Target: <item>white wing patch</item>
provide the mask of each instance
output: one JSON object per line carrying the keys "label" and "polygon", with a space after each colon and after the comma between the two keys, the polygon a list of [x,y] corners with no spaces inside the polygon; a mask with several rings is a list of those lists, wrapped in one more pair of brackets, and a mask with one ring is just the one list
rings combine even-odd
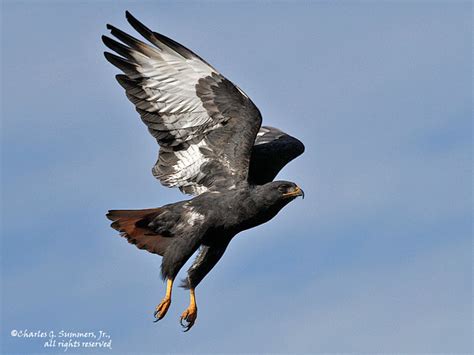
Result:
{"label": "white wing patch", "polygon": [[[161,147],[159,158],[156,165],[152,169],[153,175],[161,181],[165,186],[181,188],[190,185],[194,185],[194,181],[198,180],[204,176],[201,172],[200,167],[204,164],[209,161],[200,150],[200,148],[206,146],[204,140],[194,143],[191,142],[186,149],[175,151],[165,147]],[[203,186],[196,186],[196,192],[201,193],[208,190]]]}
{"label": "white wing patch", "polygon": [[191,207],[187,210],[186,217],[190,226],[194,226],[196,223],[204,221],[205,217],[204,215],[197,212]]}
{"label": "white wing patch", "polygon": [[155,45],[151,46],[108,24],[111,34],[124,43],[123,44],[108,37],[103,37],[104,43],[122,57],[106,52],[107,59],[113,64],[121,69],[126,74],[117,76],[117,80],[125,89],[128,98],[136,107],[144,122],[161,146],[171,146],[180,144],[194,138],[206,128],[215,124],[204,107],[201,99],[197,96],[195,87],[199,80],[217,72],[211,66],[191,54],[186,55],[170,47],[156,37],[154,33],[133,19],[129,19],[147,33],[145,37]]}
{"label": "white wing patch", "polygon": [[176,230],[181,232],[185,230],[189,227],[193,227],[198,225],[199,223],[204,221],[206,216],[198,212],[188,203],[187,203],[183,205],[183,207],[184,211],[175,227]]}

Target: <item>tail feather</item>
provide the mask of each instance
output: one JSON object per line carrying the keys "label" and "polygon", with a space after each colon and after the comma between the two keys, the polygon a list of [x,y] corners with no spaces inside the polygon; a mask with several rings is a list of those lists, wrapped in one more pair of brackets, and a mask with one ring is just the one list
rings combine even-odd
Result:
{"label": "tail feather", "polygon": [[111,227],[120,232],[121,236],[126,238],[129,243],[136,245],[139,249],[143,249],[159,255],[163,255],[171,240],[171,238],[156,233],[148,227],[149,223],[161,213],[163,209],[157,208],[152,209],[134,210],[109,210],[106,217],[113,222]]}

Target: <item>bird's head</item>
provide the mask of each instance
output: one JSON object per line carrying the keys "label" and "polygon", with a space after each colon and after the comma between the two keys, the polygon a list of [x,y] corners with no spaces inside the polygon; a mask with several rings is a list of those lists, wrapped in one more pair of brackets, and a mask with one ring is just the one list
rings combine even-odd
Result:
{"label": "bird's head", "polygon": [[262,199],[267,206],[273,206],[281,208],[296,198],[296,197],[301,196],[304,198],[304,193],[302,189],[293,182],[283,181],[274,181],[264,185],[258,186],[258,194]]}
{"label": "bird's head", "polygon": [[274,191],[275,189],[280,200],[288,200],[288,199],[292,200],[297,197],[300,196],[304,199],[304,191],[298,186],[294,183],[293,182],[281,181],[276,181],[275,184]]}

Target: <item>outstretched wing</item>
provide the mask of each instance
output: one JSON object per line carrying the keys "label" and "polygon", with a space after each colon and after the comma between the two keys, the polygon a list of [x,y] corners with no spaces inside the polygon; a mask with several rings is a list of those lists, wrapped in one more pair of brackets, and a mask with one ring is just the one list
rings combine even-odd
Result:
{"label": "outstretched wing", "polygon": [[199,194],[208,190],[230,188],[247,179],[251,152],[254,141],[261,124],[260,112],[247,95],[219,73],[205,61],[188,49],[176,42],[147,28],[126,11],[126,18],[133,28],[152,44],[147,44],[110,25],[106,26],[121,43],[103,35],[103,43],[120,56],[105,51],[105,58],[125,73],[115,77],[126,91],[126,95],[135,106],[143,121],[160,146],[158,161],[152,170],[153,174],[165,186],[180,188],[184,193]]}
{"label": "outstretched wing", "polygon": [[288,163],[303,153],[305,148],[302,142],[278,129],[271,127],[263,126],[258,133],[253,148],[250,163],[249,177],[248,178],[250,184],[261,185],[272,181],[283,167]]}

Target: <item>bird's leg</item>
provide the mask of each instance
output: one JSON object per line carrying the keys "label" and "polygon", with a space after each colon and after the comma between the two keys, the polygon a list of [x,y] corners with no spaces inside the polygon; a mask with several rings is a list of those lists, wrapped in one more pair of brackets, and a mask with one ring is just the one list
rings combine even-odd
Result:
{"label": "bird's leg", "polygon": [[158,306],[156,306],[156,309],[154,313],[154,317],[156,318],[154,322],[156,322],[163,318],[166,314],[170,306],[171,302],[171,298],[173,282],[173,279],[168,278],[167,281],[166,295],[165,296],[162,300]]}
{"label": "bird's leg", "polygon": [[[195,289],[197,286],[208,273],[213,268],[223,255],[225,250],[231,239],[231,237],[227,237],[221,239],[219,244],[215,244],[211,246],[202,246],[198,255],[188,271],[188,276],[182,286],[190,289],[190,303],[188,308],[183,313],[180,321],[186,332],[194,325],[197,317],[197,309],[195,295]],[[183,321],[187,322],[186,326]]]}
{"label": "bird's leg", "polygon": [[[181,325],[185,328],[184,332],[186,332],[191,329],[195,322],[197,317],[197,307],[195,297],[195,292],[194,288],[190,288],[190,302],[189,306],[183,313],[180,320]],[[187,322],[187,324],[183,324],[183,321]]]}

